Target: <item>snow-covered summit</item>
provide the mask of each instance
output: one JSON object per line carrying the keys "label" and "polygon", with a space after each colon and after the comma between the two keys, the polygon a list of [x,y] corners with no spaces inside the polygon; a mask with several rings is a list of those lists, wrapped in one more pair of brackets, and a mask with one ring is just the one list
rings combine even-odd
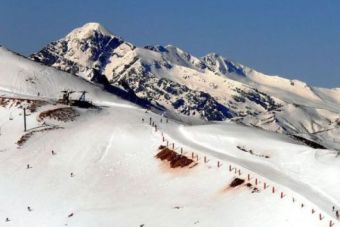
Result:
{"label": "snow-covered summit", "polygon": [[65,37],[51,43],[37,54],[32,55],[33,59],[48,65],[56,67],[64,71],[78,75],[89,80],[93,80],[94,70],[102,73],[106,66],[110,61],[110,57],[116,54],[121,55],[127,50],[136,48],[131,44],[126,42],[119,37],[114,35],[101,25],[98,23],[88,23],[80,27],[75,29],[65,36]]}
{"label": "snow-covered summit", "polygon": [[112,33],[100,24],[95,22],[90,22],[85,24],[81,27],[79,27],[71,31],[66,37],[66,38],[71,39],[76,39],[74,38],[80,39],[84,39],[88,38],[94,34],[95,33],[99,33],[103,35],[104,36],[114,36]]}

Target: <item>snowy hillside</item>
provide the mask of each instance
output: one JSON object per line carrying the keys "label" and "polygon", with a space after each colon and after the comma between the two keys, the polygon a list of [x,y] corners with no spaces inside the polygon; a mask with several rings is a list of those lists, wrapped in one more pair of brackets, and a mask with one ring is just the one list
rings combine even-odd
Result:
{"label": "snowy hillside", "polygon": [[32,59],[42,63],[82,77],[94,83],[108,84],[126,91],[134,96],[151,103],[156,108],[168,115],[178,115],[177,118],[199,118],[211,121],[222,121],[230,119],[243,124],[281,133],[302,137],[332,149],[340,149],[339,141],[340,135],[340,99],[340,89],[332,89],[314,88],[300,81],[290,80],[275,76],[268,76],[242,65],[227,60],[219,55],[212,53],[200,58],[194,56],[174,46],[147,46],[143,48],[135,46],[114,35],[97,23],[89,23],[74,30],[65,37],[48,45],[39,52],[31,56]]}
{"label": "snowy hillside", "polygon": [[80,91],[88,91],[88,96],[91,100],[99,105],[105,105],[112,102],[124,104],[129,103],[118,99],[110,94],[103,91],[102,87],[94,85],[83,79],[41,64],[34,62],[8,50],[4,47],[0,47],[0,93],[6,96],[7,92],[11,97],[14,95],[20,97],[24,97],[43,100],[48,99],[49,100],[53,98],[55,100],[61,97],[63,90],[68,90],[77,91],[71,96],[80,97]]}
{"label": "snowy hillside", "polygon": [[[0,226],[50,227],[69,226],[81,227],[91,226],[225,226],[298,227],[302,226],[317,227],[338,226],[337,213],[340,209],[339,184],[340,158],[336,151],[314,149],[300,144],[287,136],[226,122],[219,122],[201,125],[191,121],[191,126],[156,114],[129,103],[80,78],[39,64],[1,48],[0,53],[0,189]],[[99,107],[87,109],[56,103],[62,89],[79,91],[88,90],[87,98]],[[21,106],[28,106],[27,132],[23,132],[23,118]],[[184,165],[183,159],[193,161]],[[175,168],[176,163],[184,166]],[[319,111],[325,115],[330,113]]]}

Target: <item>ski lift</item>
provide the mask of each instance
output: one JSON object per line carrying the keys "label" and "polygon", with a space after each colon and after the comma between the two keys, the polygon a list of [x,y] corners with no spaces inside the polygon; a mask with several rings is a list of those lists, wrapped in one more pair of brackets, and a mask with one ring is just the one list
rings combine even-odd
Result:
{"label": "ski lift", "polygon": [[79,99],[80,102],[85,102],[85,97],[86,93],[89,93],[86,91],[78,91],[82,94],[81,95]]}
{"label": "ski lift", "polygon": [[58,101],[61,103],[68,105],[70,104],[70,95],[76,91],[66,90],[61,91],[62,93],[62,98]]}

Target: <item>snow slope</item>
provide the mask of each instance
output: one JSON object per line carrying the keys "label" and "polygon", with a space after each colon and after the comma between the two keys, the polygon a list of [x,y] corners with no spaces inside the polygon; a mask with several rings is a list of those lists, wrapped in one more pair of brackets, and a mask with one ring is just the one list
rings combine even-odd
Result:
{"label": "snow slope", "polygon": [[[227,164],[220,169],[215,166],[215,159],[209,156],[210,164],[206,166],[202,164],[191,170],[183,170],[173,171],[153,157],[161,141],[160,135],[153,132],[152,128],[141,121],[142,117],[146,118],[150,116],[159,123],[159,117],[140,110],[122,107],[110,107],[100,111],[84,111],[76,121],[66,124],[57,123],[65,128],[51,131],[33,137],[20,149],[6,136],[14,129],[21,128],[21,117],[17,117],[9,124],[2,127],[2,138],[8,145],[6,150],[1,152],[0,158],[2,163],[0,189],[2,218],[10,217],[11,221],[5,226],[60,226],[66,224],[70,226],[138,226],[142,224],[149,226],[194,226],[198,221],[201,226],[224,226],[226,222],[230,226],[302,226],[327,226],[327,221],[319,223],[316,216],[308,218],[309,209],[301,210],[298,205],[293,206],[288,198],[280,202],[279,195],[273,196],[269,190],[253,194],[245,187],[223,192],[234,175],[227,174]],[[300,155],[290,147],[296,147],[281,136],[260,136],[246,140],[238,139],[251,148],[254,142],[260,139],[266,144],[276,147],[277,143],[289,150],[291,154]],[[188,133],[194,137],[201,134],[205,137],[219,129],[219,125],[198,128]],[[235,129],[224,137],[232,140],[239,137],[238,133],[245,134],[250,129],[244,128]],[[302,195],[299,201],[321,212],[325,212]],[[326,182],[334,188],[339,185],[337,179],[328,178],[323,181],[316,180],[317,185]],[[320,161],[313,159],[309,162],[305,162],[323,171],[329,169],[316,164]],[[235,150],[234,143],[222,142],[221,146],[227,150]],[[198,150],[190,147],[194,140],[184,148],[188,152],[206,152],[206,149]],[[179,126],[175,123],[169,123],[168,127],[164,122],[160,127],[172,129]],[[272,153],[288,158],[280,149],[273,149]],[[281,162],[295,164],[296,160],[281,158]],[[31,115],[29,123],[32,128],[35,115]],[[337,172],[338,160],[333,167],[332,171]],[[220,145],[210,139],[210,146]],[[32,212],[26,211],[26,206],[32,207]],[[301,150],[309,151],[311,149],[301,146]],[[27,162],[31,165],[32,169],[26,169]],[[74,213],[74,217],[66,218],[70,213]],[[304,179],[304,172],[297,174]],[[55,156],[51,155],[51,150],[56,152]],[[74,172],[74,177],[70,177],[70,172]],[[173,138],[177,133],[168,135]],[[173,140],[177,144],[182,141]],[[289,193],[289,189],[281,188]],[[260,174],[266,176],[269,172]]]}
{"label": "snow slope", "polygon": [[[298,144],[286,136],[228,123],[189,126],[170,119],[167,124],[164,117],[134,106],[79,78],[51,69],[50,74],[30,74],[45,66],[35,63],[2,49],[0,57],[6,61],[0,71],[2,101],[5,93],[7,102],[0,101],[0,130],[0,220],[1,226],[37,227],[52,226],[226,226],[237,227],[244,226],[279,227],[293,226],[327,227],[330,220],[338,225],[331,205],[340,210],[339,185],[339,156],[332,150],[317,150]],[[100,105],[106,104],[100,109],[83,109],[72,107],[77,114],[74,120],[65,122],[47,118],[40,120],[39,115],[45,111],[68,107],[54,102],[60,91],[65,86],[70,89],[85,89],[89,91],[89,99]],[[162,134],[170,143],[174,143],[178,153],[181,146],[188,158],[192,152],[199,157],[198,164],[194,168],[170,169],[168,163],[155,158],[159,145],[164,144]],[[35,111],[30,111],[27,119],[28,133],[34,132],[32,136],[20,146],[16,144],[20,137],[24,135],[20,105],[25,101],[18,103],[18,99],[38,99],[44,101]],[[247,174],[251,174],[250,184],[255,185],[255,177],[260,183],[267,182],[270,187],[275,186],[276,192],[272,193],[270,188],[264,189],[258,185],[259,192],[254,192],[244,185],[234,188],[228,186],[235,176],[247,179]],[[229,165],[241,170],[241,177],[227,169]],[[254,150],[252,154],[239,150],[236,146]],[[149,125],[149,118],[158,125],[158,131]],[[25,81],[32,75],[36,75],[34,84]],[[18,69],[27,69],[27,73],[18,75]],[[17,90],[15,84],[21,85],[21,90]],[[280,199],[280,192],[284,192],[284,198]],[[261,155],[270,155],[265,160]],[[37,96],[37,91],[41,91],[41,95]],[[204,155],[208,160],[205,164]],[[223,166],[217,167],[218,162]]]}
{"label": "snow slope", "polygon": [[[0,95],[6,95],[7,93],[12,97],[14,95],[20,97],[25,97],[39,99],[53,99],[55,100],[61,97],[63,90],[82,91],[88,91],[88,98],[99,105],[108,105],[112,103],[125,105],[129,102],[121,100],[105,92],[104,93],[102,87],[94,85],[83,79],[41,64],[35,62],[10,51],[3,47],[0,47]],[[76,93],[72,95],[75,99],[80,96],[80,93]]]}

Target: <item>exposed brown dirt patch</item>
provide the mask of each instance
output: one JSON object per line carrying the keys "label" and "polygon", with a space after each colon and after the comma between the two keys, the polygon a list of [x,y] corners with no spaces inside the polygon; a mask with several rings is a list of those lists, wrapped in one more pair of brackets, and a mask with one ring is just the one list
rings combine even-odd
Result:
{"label": "exposed brown dirt patch", "polygon": [[241,185],[246,181],[244,179],[236,178],[230,183],[230,185],[229,186],[233,188]]}
{"label": "exposed brown dirt patch", "polygon": [[64,108],[59,108],[45,111],[40,113],[38,117],[38,121],[41,121],[45,119],[46,118],[54,119],[56,120],[65,122],[72,121],[79,115],[73,108],[69,107],[62,107]]}
{"label": "exposed brown dirt patch", "polygon": [[165,160],[169,162],[171,168],[176,168],[180,167],[181,168],[190,166],[194,161],[191,159],[186,157],[186,156],[179,154],[172,150],[166,147],[162,146],[160,146],[159,149],[160,150],[156,157],[157,158],[163,161]]}
{"label": "exposed brown dirt patch", "polygon": [[257,193],[261,191],[256,187],[252,185],[252,184],[248,182],[246,185],[246,187],[248,187],[251,191],[251,193]]}
{"label": "exposed brown dirt patch", "polygon": [[38,100],[25,99],[19,98],[1,97],[0,98],[0,106],[4,107],[5,108],[17,107],[18,108],[25,106],[23,105],[27,106],[27,110],[28,108],[32,113],[36,111],[37,108],[47,104],[47,102],[46,101]]}
{"label": "exposed brown dirt patch", "polygon": [[62,128],[63,127],[53,126],[55,127],[51,127],[38,130],[28,132],[21,137],[16,143],[20,148],[23,145],[36,133],[42,132],[49,131]]}

